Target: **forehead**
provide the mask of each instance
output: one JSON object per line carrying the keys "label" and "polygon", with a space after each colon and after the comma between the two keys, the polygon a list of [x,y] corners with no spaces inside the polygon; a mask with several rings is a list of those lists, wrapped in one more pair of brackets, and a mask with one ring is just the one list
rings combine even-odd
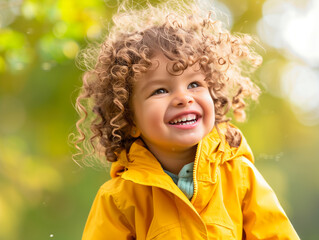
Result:
{"label": "forehead", "polygon": [[138,78],[137,79],[137,83],[140,82],[150,81],[159,79],[164,80],[168,80],[181,77],[191,77],[197,75],[199,75],[204,76],[204,72],[200,67],[198,63],[188,67],[184,70],[177,71],[177,72],[173,70],[174,64],[176,64],[176,61],[172,61],[170,60],[162,54],[156,54],[151,60],[152,65],[149,69]]}

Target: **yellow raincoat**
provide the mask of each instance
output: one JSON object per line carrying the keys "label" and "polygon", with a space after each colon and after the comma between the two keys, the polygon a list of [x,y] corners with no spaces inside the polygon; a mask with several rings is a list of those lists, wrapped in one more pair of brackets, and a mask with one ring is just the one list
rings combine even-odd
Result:
{"label": "yellow raincoat", "polygon": [[[252,153],[244,138],[238,148],[231,148],[224,139],[222,141],[215,128],[198,145],[194,166],[194,194],[191,202],[163,170],[160,164],[146,148],[141,140],[134,141],[128,154],[124,151],[120,154],[117,162],[113,163],[111,170],[111,179],[102,186],[98,192],[90,212],[83,235],[82,240],[101,240],[112,239],[116,240],[133,239],[193,240],[210,239],[298,239],[299,238],[280,205],[273,191],[254,166]],[[225,132],[225,125],[221,127],[221,132]]]}

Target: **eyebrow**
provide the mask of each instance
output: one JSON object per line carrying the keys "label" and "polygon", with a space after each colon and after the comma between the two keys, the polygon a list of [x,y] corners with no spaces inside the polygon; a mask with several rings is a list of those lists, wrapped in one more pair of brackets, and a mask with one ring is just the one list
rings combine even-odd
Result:
{"label": "eyebrow", "polygon": [[169,79],[161,78],[153,78],[155,79],[145,80],[147,81],[144,85],[143,87],[142,85],[141,91],[145,91],[149,86],[155,84],[153,85],[158,84],[162,84],[168,81],[169,81]]}
{"label": "eyebrow", "polygon": [[[159,84],[172,80],[172,78],[177,77],[179,76],[176,76],[172,75],[172,77],[166,78],[155,78],[157,77],[151,78],[146,80],[147,82],[142,88],[141,90],[145,90],[150,85],[155,84]],[[199,71],[197,72],[189,73],[186,75],[185,76],[189,77],[193,77],[199,75],[205,75],[201,72]]]}

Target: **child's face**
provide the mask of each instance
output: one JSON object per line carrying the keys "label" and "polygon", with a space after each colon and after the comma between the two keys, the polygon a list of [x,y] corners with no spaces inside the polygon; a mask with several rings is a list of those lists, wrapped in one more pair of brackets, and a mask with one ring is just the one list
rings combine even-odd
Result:
{"label": "child's face", "polygon": [[141,131],[141,136],[150,149],[155,149],[165,151],[183,151],[195,146],[200,140],[212,130],[215,121],[214,104],[205,81],[204,82],[205,75],[200,71],[194,67],[188,67],[180,76],[172,76],[166,69],[167,64],[172,62],[162,55],[157,55],[152,60],[155,66],[159,65],[155,70],[151,69],[137,81],[134,87],[132,102],[134,114],[134,120],[137,127]]}

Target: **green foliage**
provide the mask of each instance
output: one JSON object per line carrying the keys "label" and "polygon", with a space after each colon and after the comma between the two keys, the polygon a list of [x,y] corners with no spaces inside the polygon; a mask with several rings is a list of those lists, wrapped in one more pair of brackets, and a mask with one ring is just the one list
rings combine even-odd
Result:
{"label": "green foliage", "polygon": [[[77,89],[81,84],[81,71],[75,67],[75,54],[89,42],[100,39],[105,27],[116,9],[116,1],[84,0],[73,1],[69,0],[35,0],[13,1],[0,2],[0,190],[0,239],[12,240],[25,239],[58,239],[63,240],[80,239],[87,215],[96,192],[100,185],[108,179],[108,172],[78,167],[71,159],[73,148],[68,145],[68,134],[75,130],[77,115],[73,107]],[[280,98],[275,94],[280,82],[280,72],[288,60],[273,49],[259,50],[264,55],[264,65],[256,74],[262,85],[267,82],[259,104],[251,106],[248,123],[235,123],[242,129],[255,154],[257,166],[275,191],[302,239],[319,239],[319,234],[316,226],[319,219],[318,205],[319,197],[319,187],[316,170],[318,166],[319,125],[304,126],[296,119],[287,100]],[[256,22],[261,18],[263,1],[243,0],[244,1],[226,0],[222,2],[228,6],[234,15],[233,30],[254,34]]]}

